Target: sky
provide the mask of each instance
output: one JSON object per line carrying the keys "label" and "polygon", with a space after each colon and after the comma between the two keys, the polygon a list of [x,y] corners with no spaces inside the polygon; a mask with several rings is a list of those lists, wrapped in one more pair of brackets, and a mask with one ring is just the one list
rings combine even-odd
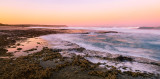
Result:
{"label": "sky", "polygon": [[0,0],[0,23],[13,24],[48,24],[59,25],[80,26],[160,26],[160,0]]}

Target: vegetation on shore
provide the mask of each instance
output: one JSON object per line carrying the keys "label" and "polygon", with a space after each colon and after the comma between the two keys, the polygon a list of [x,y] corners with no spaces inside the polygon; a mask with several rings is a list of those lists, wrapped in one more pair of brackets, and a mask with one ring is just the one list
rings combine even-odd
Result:
{"label": "vegetation on shore", "polygon": [[[0,78],[5,79],[20,79],[24,78],[31,79],[48,79],[53,77],[51,76],[55,73],[58,73],[63,69],[67,67],[79,67],[80,69],[79,71],[78,69],[74,72],[72,73],[77,74],[80,72],[83,72],[87,74],[89,75],[87,76],[97,76],[97,78],[114,79],[116,79],[122,76],[122,75],[126,75],[126,78],[134,78],[138,77],[145,78],[150,77],[148,78],[155,76],[152,74],[143,73],[137,72],[133,72],[129,71],[125,72],[121,72],[120,70],[116,69],[116,67],[112,66],[112,68],[108,70],[109,69],[104,69],[97,67],[99,66],[98,64],[94,64],[90,62],[84,58],[80,56],[73,56],[69,61],[68,58],[63,58],[59,52],[53,51],[53,50],[46,47],[41,51],[33,54],[31,54],[27,56],[22,56],[17,58],[5,59],[0,59]],[[40,64],[40,62],[54,61],[57,60],[52,67],[42,67]]]}

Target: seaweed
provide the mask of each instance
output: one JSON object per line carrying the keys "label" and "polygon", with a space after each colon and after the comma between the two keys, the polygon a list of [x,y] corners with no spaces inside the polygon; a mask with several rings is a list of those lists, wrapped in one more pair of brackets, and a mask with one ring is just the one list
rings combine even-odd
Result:
{"label": "seaweed", "polygon": [[82,52],[86,49],[82,47],[79,48],[76,48],[68,49],[68,51],[73,51],[74,50],[80,52]]}
{"label": "seaweed", "polygon": [[121,71],[119,71],[113,68],[114,69],[104,71],[100,70],[94,70],[87,73],[90,75],[102,77],[106,79],[117,79],[118,72],[119,73],[121,73]]}
{"label": "seaweed", "polygon": [[126,61],[133,61],[133,59],[129,57],[119,56],[116,58],[115,59],[115,60],[123,62]]}
{"label": "seaweed", "polygon": [[145,77],[152,77],[154,75],[150,73],[145,73],[137,72],[125,71],[124,73],[129,75],[133,77],[136,77],[140,76]]}
{"label": "seaweed", "polygon": [[[1,63],[0,70],[1,70],[0,73],[0,78],[5,79],[44,79],[44,78],[46,79],[50,77],[52,73],[52,69],[50,68],[45,68],[41,67],[39,63],[39,59],[35,59],[34,57],[38,54],[31,54],[33,55],[23,56],[19,57],[15,59],[14,58],[8,59],[1,59],[0,62],[1,60],[0,65]],[[48,50],[43,50],[43,52],[46,51]],[[41,53],[42,55],[42,52]],[[40,57],[40,54],[39,55]]]}
{"label": "seaweed", "polygon": [[128,57],[126,57],[121,55],[115,58],[111,58],[103,57],[103,59],[111,60],[116,61],[124,62],[127,61],[132,62],[134,60],[132,58]]}
{"label": "seaweed", "polygon": [[[71,62],[69,62],[63,58],[59,52],[64,51],[61,49],[50,49],[46,47],[45,47],[39,52],[37,52],[33,54],[31,54],[27,56],[23,56],[16,58],[4,59],[0,58],[0,78],[5,79],[47,79],[51,77],[53,72],[56,72],[68,66],[75,67],[73,66],[77,66],[80,67],[83,72],[88,72],[89,75],[92,75],[102,77],[108,79],[116,79],[118,75],[119,74],[124,75],[128,74],[127,75],[134,77],[140,77],[138,76],[149,77],[154,75],[152,74],[150,74],[138,72],[133,72],[129,71],[125,72],[122,72],[114,67],[113,65],[112,68],[113,69],[107,70],[107,68],[104,72],[104,70],[98,70],[97,68],[99,64],[94,64],[85,59],[84,57],[78,56],[73,57]],[[7,53],[7,51],[5,48],[5,47],[15,45],[16,41],[19,40],[24,40],[20,37],[26,37],[23,39],[35,37],[42,35],[50,34],[55,33],[61,33],[64,31],[59,32],[55,30],[45,30],[41,31],[37,30],[10,30],[12,31],[6,30],[2,30],[4,31],[0,31],[0,32],[7,33],[6,35],[0,35],[0,56],[12,54],[13,53]],[[40,65],[40,61],[44,61],[43,62],[50,60],[54,60],[52,59],[60,59],[60,61],[55,61],[56,65],[57,64],[55,68],[44,68]],[[118,56],[120,57],[118,57],[112,60],[121,61],[133,61],[133,59],[128,57]],[[75,49],[71,49],[71,50],[75,50],[81,52],[82,52],[86,49],[84,48],[79,48]],[[79,71],[78,70],[72,73],[78,74]],[[32,50],[27,50],[29,51],[36,50],[34,49],[30,49]],[[60,64],[59,62],[65,62]],[[16,45],[19,46],[19,44]],[[21,50],[20,48],[19,50]],[[155,64],[154,62],[153,64]]]}
{"label": "seaweed", "polygon": [[17,48],[17,50],[22,50],[22,48]]}
{"label": "seaweed", "polygon": [[7,53],[8,50],[4,49],[5,48],[0,48],[0,56],[4,55],[3,56]]}
{"label": "seaweed", "polygon": [[35,48],[33,48],[28,50],[22,51],[24,52],[28,52],[38,50]]}
{"label": "seaweed", "polygon": [[[0,59],[1,63],[0,61],[0,78],[9,79],[45,79],[51,78],[54,72],[58,72],[62,69],[67,67],[68,66],[73,67],[78,66],[82,72],[87,72],[88,74],[88,75],[101,77],[107,79],[117,79],[119,76],[119,74],[124,75],[128,74],[127,75],[129,76],[136,77],[142,76],[140,77],[151,77],[154,75],[145,73],[137,72],[133,72],[129,71],[125,72],[122,72],[115,67],[113,65],[110,70],[105,69],[105,70],[98,69],[98,68],[97,64],[94,64],[90,62],[83,57],[79,56],[80,55],[72,57],[72,61],[70,62],[64,59],[59,52],[56,52],[52,50],[54,49],[50,49],[46,47],[44,47],[42,51],[32,54],[31,54],[27,56],[22,56],[15,59],[16,58],[6,59]],[[44,61],[44,62],[49,60],[53,60],[54,59],[62,59],[65,61],[55,61],[56,64],[55,67],[48,68],[44,68],[40,65],[40,61]],[[80,71],[76,69],[73,73],[78,74],[79,74]],[[60,62],[65,62],[63,63],[58,63]]]}

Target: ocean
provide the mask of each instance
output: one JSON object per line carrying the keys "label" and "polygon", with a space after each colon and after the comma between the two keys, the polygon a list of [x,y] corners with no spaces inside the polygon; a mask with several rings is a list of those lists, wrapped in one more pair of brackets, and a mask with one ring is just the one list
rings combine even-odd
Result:
{"label": "ocean", "polygon": [[141,57],[150,59],[160,61],[160,30],[139,29],[136,27],[125,27],[121,28],[113,27],[106,28],[108,27],[66,27],[63,29],[82,29],[86,30],[103,31],[116,31],[119,33],[101,33],[91,32],[87,34],[57,34],[47,35],[47,38],[52,38],[52,37],[78,44],[79,45],[82,47],[86,48],[86,49],[98,51],[111,53],[114,54],[118,54],[132,56]]}

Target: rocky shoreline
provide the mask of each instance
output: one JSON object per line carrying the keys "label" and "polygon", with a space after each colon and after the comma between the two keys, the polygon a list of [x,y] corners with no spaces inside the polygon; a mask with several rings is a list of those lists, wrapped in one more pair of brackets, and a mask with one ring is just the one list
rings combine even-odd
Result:
{"label": "rocky shoreline", "polygon": [[[137,70],[133,71],[127,69],[129,68],[124,66],[119,66],[122,62],[123,64],[128,63],[134,63],[134,62],[146,64],[151,64],[159,68],[160,63],[156,61],[145,59],[145,58],[128,57],[116,54],[111,54],[109,53],[96,51],[88,50],[76,44],[61,40],[53,39],[54,43],[48,47],[44,46],[43,46],[42,50],[37,51],[33,53],[29,53],[33,51],[38,50],[35,48],[27,50],[25,50],[30,54],[25,56],[15,57],[14,58],[12,53],[7,53],[7,51],[6,47],[12,47],[13,45],[18,46],[16,42],[22,40],[26,40],[27,38],[31,38],[38,37],[44,35],[51,34],[64,33],[71,30],[61,29],[63,30],[44,29],[46,30],[40,29],[31,29],[27,30],[1,30],[1,37],[0,42],[1,44],[0,49],[1,53],[0,56],[3,57],[7,57],[9,56],[11,58],[0,58],[0,78],[5,79],[11,78],[16,79],[26,78],[29,79],[39,78],[42,79],[73,79],[77,78],[78,79],[151,79],[149,78],[155,79],[160,78],[159,74],[155,73],[146,72],[142,72]],[[76,31],[79,33],[84,33],[84,31],[82,32],[80,31]],[[97,61],[98,58],[101,61]],[[16,49],[19,50],[23,50],[21,49]],[[42,43],[38,43],[36,44],[40,44]],[[75,30],[74,33],[76,33]]]}
{"label": "rocky shoreline", "polygon": [[[119,65],[123,65],[120,63],[127,64],[125,63],[130,64],[128,63],[132,64],[129,66],[134,65],[133,63],[137,64],[138,67],[138,63],[140,65],[145,65],[148,72],[157,73],[159,73],[160,72],[159,68],[160,70],[160,62],[158,61],[153,60],[145,58],[140,57],[128,56],[123,56],[119,54],[113,54],[105,52],[96,51],[90,50],[84,49],[86,48],[81,47],[78,45],[77,44],[62,40],[54,38],[53,37],[51,45],[52,47],[50,48],[60,50],[65,52],[60,52],[62,56],[67,57],[71,57],[75,55],[79,55],[86,58],[86,59],[89,58],[96,59],[94,60],[98,62],[96,64],[101,62],[102,61],[101,65],[102,63],[103,65],[105,61],[106,64],[106,62],[108,63],[112,62],[113,63],[109,66],[115,66],[117,65],[114,65],[119,63]],[[155,71],[155,72],[150,71],[151,68],[154,68],[154,66],[156,70]],[[139,71],[137,70],[136,70],[137,69],[138,69],[137,67],[136,69],[134,70],[130,69],[131,72],[131,70],[134,71]],[[146,67],[150,65],[152,65],[152,67],[148,67],[148,68]],[[141,69],[140,71],[144,69],[146,68]],[[97,59],[100,61],[95,60]],[[92,61],[93,60],[89,61],[92,62]],[[120,66],[116,66],[118,67],[120,67]],[[123,68],[122,70],[124,71]],[[123,66],[125,66],[124,64]],[[43,39],[43,36],[42,37]],[[145,70],[144,71],[145,73]]]}

